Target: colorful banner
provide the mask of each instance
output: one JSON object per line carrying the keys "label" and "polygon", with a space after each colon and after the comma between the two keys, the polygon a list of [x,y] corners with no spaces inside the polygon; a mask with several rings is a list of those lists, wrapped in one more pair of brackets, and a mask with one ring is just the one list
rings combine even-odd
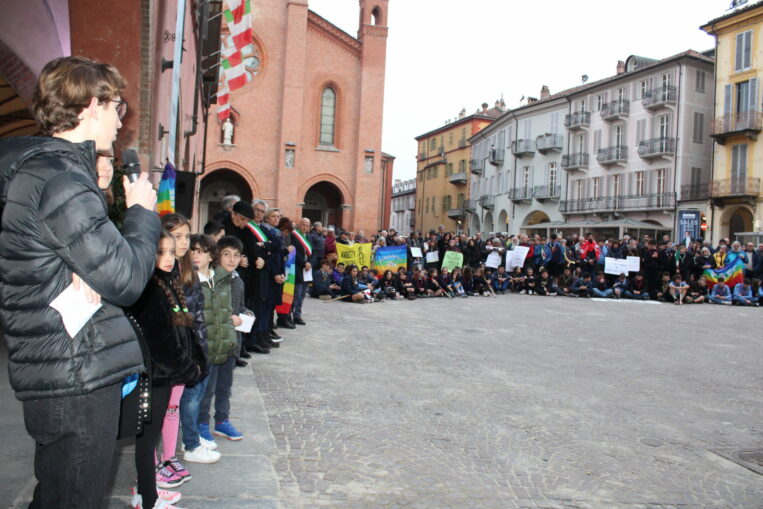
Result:
{"label": "colorful banner", "polygon": [[397,272],[398,268],[401,267],[407,268],[407,246],[403,245],[401,246],[382,247],[378,249],[374,255],[373,266],[372,268],[376,270],[378,277],[381,277],[386,270],[392,270],[393,272]]}
{"label": "colorful banner", "polygon": [[286,279],[283,286],[282,303],[275,308],[276,313],[281,314],[290,314],[291,309],[294,298],[295,284],[296,277],[295,262],[296,256],[295,251],[291,251],[287,258],[285,266]]}
{"label": "colorful banner", "polygon": [[446,269],[446,268],[450,271],[457,267],[459,268],[463,267],[463,254],[453,251],[449,251],[444,254],[444,258],[442,264],[442,269]]}
{"label": "colorful banner", "polygon": [[346,245],[337,243],[336,245],[338,260],[336,261],[344,263],[346,267],[351,264],[356,264],[360,269],[364,266],[369,267],[371,266],[371,259],[372,247],[371,243],[358,243],[351,245]]}
{"label": "colorful banner", "polygon": [[157,212],[161,216],[175,212],[175,187],[176,173],[174,167],[168,162],[163,171],[157,195]]}
{"label": "colorful banner", "polygon": [[704,269],[704,275],[707,280],[708,287],[711,288],[717,283],[719,277],[724,277],[724,282],[732,291],[735,285],[743,282],[745,265],[744,261],[738,258],[720,269]]}

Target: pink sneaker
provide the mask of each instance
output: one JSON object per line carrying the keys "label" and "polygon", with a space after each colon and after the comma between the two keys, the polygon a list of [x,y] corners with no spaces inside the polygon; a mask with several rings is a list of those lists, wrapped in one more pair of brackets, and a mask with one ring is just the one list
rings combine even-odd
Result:
{"label": "pink sneaker", "polygon": [[162,488],[174,488],[178,487],[184,483],[186,479],[176,473],[169,467],[164,467],[157,472],[156,477],[156,483],[157,487]]}
{"label": "pink sneaker", "polygon": [[184,467],[177,457],[174,457],[164,462],[164,466],[173,471],[179,476],[184,478],[184,482],[192,479],[190,472]]}

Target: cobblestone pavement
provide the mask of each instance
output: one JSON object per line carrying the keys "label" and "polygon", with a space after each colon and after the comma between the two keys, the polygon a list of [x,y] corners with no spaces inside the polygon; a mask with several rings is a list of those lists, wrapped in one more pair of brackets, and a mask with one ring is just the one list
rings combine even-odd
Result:
{"label": "cobblestone pavement", "polygon": [[362,305],[311,300],[305,303],[307,326],[291,333],[278,351],[254,362],[254,370],[276,445],[271,457],[280,483],[280,502],[283,507],[582,508],[763,508],[763,477],[710,452],[726,448],[763,447],[763,404],[761,363],[763,310],[734,307],[656,305],[510,295],[495,298],[441,299]]}

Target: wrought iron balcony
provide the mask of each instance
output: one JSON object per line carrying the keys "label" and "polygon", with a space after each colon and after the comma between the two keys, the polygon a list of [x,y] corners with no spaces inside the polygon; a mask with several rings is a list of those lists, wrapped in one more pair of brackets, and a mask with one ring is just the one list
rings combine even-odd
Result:
{"label": "wrought iron balcony", "polygon": [[757,140],[757,134],[760,132],[763,125],[763,114],[759,111],[747,111],[722,116],[715,119],[710,136],[720,144],[724,144],[727,138],[734,135],[744,135],[753,140]]}
{"label": "wrought iron balcony", "polygon": [[541,201],[556,199],[559,199],[561,192],[561,185],[548,186],[550,185],[543,185],[541,186],[535,186],[533,190],[533,196],[536,200]]}
{"label": "wrought iron balcony", "polygon": [[467,181],[467,174],[464,172],[458,172],[460,173],[455,173],[450,175],[448,178],[449,182],[455,184],[465,184]]}
{"label": "wrought iron balcony", "polygon": [[536,146],[538,151],[544,154],[552,150],[562,151],[563,145],[563,137],[558,134],[544,134],[536,138]]}
{"label": "wrought iron balcony", "polygon": [[681,201],[688,201],[707,200],[710,196],[710,183],[702,183],[704,184],[686,185],[681,186]]}
{"label": "wrought iron balcony", "polygon": [[599,149],[596,159],[599,164],[604,166],[608,165],[621,164],[627,162],[627,146],[617,145]]}
{"label": "wrought iron balcony", "polygon": [[505,154],[505,150],[501,149],[491,149],[489,156],[489,164],[496,166],[500,166],[504,161]]}
{"label": "wrought iron balcony", "polygon": [[711,189],[710,193],[712,198],[751,198],[760,196],[760,178],[739,178],[716,180],[711,183]]}
{"label": "wrought iron balcony", "polygon": [[463,204],[463,208],[468,212],[475,212],[477,204],[476,200],[467,199],[469,200],[464,200]]}
{"label": "wrought iron balcony", "polygon": [[581,129],[589,127],[590,123],[590,112],[585,111],[581,111],[565,115],[565,121],[564,123],[566,128],[572,131]]}
{"label": "wrought iron balcony", "polygon": [[624,211],[667,210],[675,207],[676,197],[676,193],[657,193],[659,194],[637,195],[622,195],[606,196],[574,200],[566,200],[560,201],[559,211],[564,214]]}
{"label": "wrought iron balcony", "polygon": [[514,202],[524,202],[531,201],[533,194],[533,187],[521,187],[519,188],[513,188],[509,190],[509,199]]}
{"label": "wrought iron balcony", "polygon": [[518,157],[522,157],[526,155],[530,155],[534,154],[535,150],[535,140],[529,139],[520,139],[522,140],[513,141],[511,149],[513,155]]}
{"label": "wrought iron balcony", "polygon": [[462,207],[460,208],[456,208],[448,209],[447,212],[447,216],[452,219],[463,219],[466,215],[466,209]]}
{"label": "wrought iron balcony", "polygon": [[660,87],[647,91],[642,98],[642,104],[645,109],[653,110],[661,108],[671,104],[675,104],[677,100],[677,90],[675,86],[666,86],[664,87]]}
{"label": "wrought iron balcony", "polygon": [[630,102],[626,98],[621,100],[616,100],[608,103],[603,106],[600,112],[601,118],[606,121],[611,121],[627,117],[629,113],[629,106]]}
{"label": "wrought iron balcony", "polygon": [[574,153],[576,154],[562,155],[561,167],[566,170],[577,170],[584,171],[588,169],[589,159],[589,153]]}
{"label": "wrought iron balcony", "polygon": [[494,206],[494,195],[481,195],[479,199],[479,205],[484,208],[492,209]]}
{"label": "wrought iron balcony", "polygon": [[425,152],[422,152],[418,154],[418,159],[419,161],[423,161],[423,160],[427,159],[427,156]]}
{"label": "wrought iron balcony", "polygon": [[638,152],[639,156],[644,159],[654,159],[656,158],[675,155],[676,145],[676,138],[654,138],[656,139],[644,140],[639,143]]}
{"label": "wrought iron balcony", "polygon": [[472,159],[470,162],[470,170],[472,174],[477,175],[482,175],[484,168],[484,161],[481,159]]}

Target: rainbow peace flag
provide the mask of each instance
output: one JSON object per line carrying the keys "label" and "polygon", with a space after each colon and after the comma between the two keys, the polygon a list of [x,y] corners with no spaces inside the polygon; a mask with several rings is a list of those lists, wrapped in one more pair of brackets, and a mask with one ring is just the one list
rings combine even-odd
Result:
{"label": "rainbow peace flag", "polygon": [[719,277],[723,277],[726,285],[733,290],[735,285],[743,282],[745,265],[744,261],[737,257],[735,260],[720,269],[704,269],[704,275],[707,280],[708,287],[711,288],[717,283]]}
{"label": "rainbow peace flag", "polygon": [[291,309],[294,297],[296,273],[295,266],[295,260],[296,256],[295,251],[291,251],[288,256],[285,264],[286,278],[284,284],[282,298],[282,304],[278,305],[274,310],[279,314],[290,314]]}
{"label": "rainbow peace flag", "polygon": [[399,267],[407,267],[407,245],[402,245],[400,246],[393,246],[380,248],[374,253],[373,267],[377,272],[377,277],[381,278],[383,274],[386,270],[391,270],[396,273]]}
{"label": "rainbow peace flag", "polygon": [[161,216],[175,212],[175,185],[176,175],[175,168],[168,162],[165,167],[162,175],[157,196],[157,212]]}

